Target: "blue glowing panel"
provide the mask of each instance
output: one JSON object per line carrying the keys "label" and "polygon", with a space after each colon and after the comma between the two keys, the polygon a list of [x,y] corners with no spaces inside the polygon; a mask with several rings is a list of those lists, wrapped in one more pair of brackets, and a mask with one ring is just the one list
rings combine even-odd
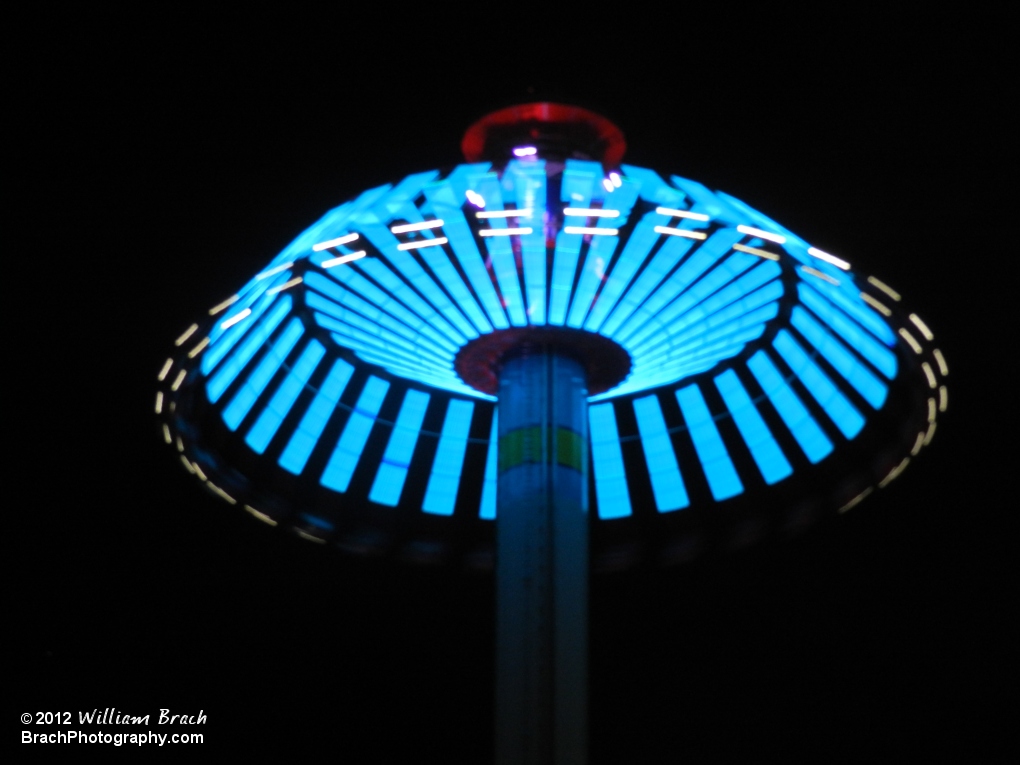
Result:
{"label": "blue glowing panel", "polygon": [[791,319],[793,325],[860,394],[874,409],[879,409],[884,403],[888,388],[838,340],[829,333],[803,309],[798,306],[793,309]]}
{"label": "blue glowing panel", "polygon": [[437,218],[445,220],[444,232],[449,240],[449,244],[487,314],[492,326],[498,329],[507,328],[509,324],[506,313],[502,306],[472,232],[472,225],[478,221],[473,214],[484,208],[476,206],[468,207],[470,219],[462,211],[468,190],[475,194],[478,180],[485,177],[492,166],[487,163],[473,165],[463,165],[456,167],[445,180],[433,183],[425,188],[425,194]]}
{"label": "blue glowing panel", "polygon": [[257,323],[260,317],[276,298],[276,294],[265,295],[268,289],[281,285],[291,277],[291,272],[283,272],[274,277],[253,280],[252,286],[238,293],[238,300],[225,309],[209,334],[210,344],[202,358],[201,367],[203,374],[208,375],[250,327]]}
{"label": "blue glowing panel", "polygon": [[545,164],[542,160],[525,162],[514,160],[507,165],[506,173],[513,177],[516,209],[531,209],[535,211],[530,219],[521,223],[532,229],[530,234],[520,236],[522,265],[527,303],[526,311],[531,324],[541,325],[546,323],[546,247],[543,214],[547,198]]}
{"label": "blue glowing panel", "polygon": [[[447,309],[445,318],[439,313],[397,274],[412,271],[420,271],[420,267],[410,265],[411,258],[408,253],[396,251],[396,238],[383,226],[368,226],[377,241],[383,242],[388,240],[392,242],[388,256],[401,264],[394,263],[397,269],[392,269],[380,258],[364,258],[356,262],[357,266],[378,283],[388,292],[421,317],[441,334],[460,344],[477,334],[472,330],[466,335],[462,333],[446,320],[455,313],[430,276],[415,282],[415,286],[424,292],[433,303],[440,303]],[[459,329],[470,328],[460,316]]]}
{"label": "blue glowing panel", "polygon": [[650,322],[628,339],[629,344],[640,348],[650,337],[653,344],[658,342],[657,337],[665,329],[669,332],[678,332],[705,315],[705,309],[694,310],[692,316],[679,323],[675,322],[678,317],[700,305],[703,301],[737,276],[760,261],[753,256],[737,253],[720,262],[696,282],[684,291],[682,295],[667,306],[657,309],[655,320]]}
{"label": "blue glowing panel", "polygon": [[[364,343],[380,350],[392,350],[410,360],[418,360],[428,369],[438,364],[442,365],[454,357],[451,352],[434,344],[428,339],[420,336],[397,323],[383,320],[374,325],[366,321],[362,314],[324,298],[314,292],[307,292],[306,304],[316,311],[316,322],[324,328],[361,339]],[[345,302],[356,304],[357,298],[352,296]]]}
{"label": "blue glowing panel", "polygon": [[633,403],[643,449],[651,480],[658,512],[677,510],[689,506],[689,499],[679,469],[675,453],[662,413],[658,399],[655,395],[634,399]]}
{"label": "blue glowing panel", "polygon": [[[396,298],[377,286],[355,268],[346,267],[329,270],[329,276],[344,285],[350,293],[363,298],[394,317],[417,333],[426,337],[436,345],[455,352],[458,346],[445,335],[405,306]],[[321,282],[313,280],[314,287],[333,299],[346,303],[343,290],[329,292],[327,286],[328,280]],[[360,264],[372,259],[365,258],[356,262]]]}
{"label": "blue glowing panel", "polygon": [[833,445],[792,389],[788,385],[764,351],[758,351],[748,361],[748,367],[810,462],[816,463],[832,452]]}
{"label": "blue glowing panel", "polygon": [[[390,257],[396,267],[408,277],[412,284],[428,294],[437,294],[440,302],[436,303],[451,322],[468,337],[476,336],[478,332],[491,332],[493,327],[479,306],[473,294],[461,277],[444,247],[436,245],[418,253],[428,269],[435,274],[436,282],[447,290],[453,299],[452,306],[440,291],[429,286],[434,283],[419,266],[411,254],[397,250]],[[459,218],[462,225],[464,221],[462,211],[441,204],[438,211],[427,204],[421,211],[407,203],[394,216],[410,223],[422,223],[425,219],[421,213],[432,213],[431,219],[443,220],[443,228],[404,235],[421,239],[435,239],[441,236],[449,239],[447,227],[454,217]],[[462,316],[455,310],[454,305],[470,319],[471,325],[467,324]],[[447,210],[451,216],[450,220],[439,213]]]}
{"label": "blue glowing panel", "polygon": [[576,328],[580,328],[591,305],[598,287],[607,279],[607,272],[618,241],[618,237],[605,235],[593,235],[591,241],[569,311],[567,325]]}
{"label": "blue glowing panel", "polygon": [[653,326],[631,339],[636,352],[647,352],[659,347],[679,344],[678,341],[727,323],[742,315],[782,296],[783,290],[780,281],[774,281],[763,289],[756,289],[763,283],[779,275],[780,269],[772,263],[764,263],[717,292],[718,288],[753,263],[743,259],[730,258],[715,269],[661,313],[659,320],[663,325],[656,333]]}
{"label": "blue glowing panel", "polygon": [[[550,286],[550,302],[548,323],[552,325],[561,325],[565,324],[579,254],[583,241],[583,234],[567,234],[561,231],[557,235],[553,259],[552,280]],[[596,180],[601,174],[601,166],[596,163],[568,160],[562,175],[560,202],[566,207],[589,207]]]}
{"label": "blue glowing panel", "polygon": [[422,507],[425,512],[441,515],[453,515],[474,408],[474,402],[460,399],[451,399],[446,414]]}
{"label": "blue glowing panel", "polygon": [[[387,227],[373,224],[361,226],[369,239],[384,253],[396,272],[401,275],[436,308],[442,316],[466,338],[477,337],[478,332],[449,298],[437,282],[422,267],[411,252],[400,250],[398,240]],[[475,305],[456,271],[449,266],[448,258],[441,246],[417,251],[432,267],[439,267],[445,262],[447,267],[445,271],[452,282],[443,285],[449,289],[456,285],[459,289],[459,294],[468,296],[470,304]],[[437,229],[420,231],[402,235],[414,242],[435,239],[443,233]],[[409,207],[410,211],[398,216],[412,223],[422,223],[424,219],[415,207]],[[435,314],[417,307],[418,312],[438,327],[444,326],[436,322]],[[361,263],[362,267],[367,267],[368,263]]]}
{"label": "blue glowing panel", "polygon": [[589,406],[589,420],[591,444],[598,512],[600,518],[607,519],[629,516],[632,511],[613,405],[607,403]]}
{"label": "blue glowing panel", "polygon": [[[370,191],[329,213],[302,234],[239,292],[212,330],[201,363],[214,401],[242,375],[259,342],[245,346],[284,297],[265,294],[300,272],[305,281],[287,293],[340,346],[396,375],[476,400],[494,398],[466,385],[453,366],[457,352],[478,335],[513,327],[550,325],[578,327],[615,339],[632,358],[631,374],[618,388],[591,398],[602,400],[675,383],[737,354],[775,322],[788,326],[791,307],[800,298],[798,341],[833,365],[872,406],[880,406],[897,371],[896,336],[881,316],[862,301],[856,278],[809,256],[805,242],[738,200],[681,177],[667,182],[653,170],[629,166],[612,182],[599,163],[571,159],[552,186],[544,161],[514,160],[501,169],[485,163],[455,167],[444,179],[433,170]],[[779,262],[732,249],[735,244],[776,248],[759,237],[736,230],[748,224],[787,238]],[[807,263],[840,279],[838,286],[804,276]],[[394,224],[440,221],[434,228],[393,233]],[[564,226],[619,230],[617,234],[565,234]],[[617,212],[617,217],[564,211],[568,208]],[[438,241],[441,236],[449,241],[438,246],[408,249],[405,245]],[[358,259],[332,266],[338,256],[363,252]],[[797,287],[797,294],[784,295],[784,283]],[[348,240],[325,248],[324,244],[340,236]],[[842,378],[830,372],[833,383],[842,386]]]}
{"label": "blue glowing panel", "polygon": [[[516,263],[509,236],[487,236],[484,241],[489,257],[502,297],[502,301],[513,326],[524,326],[528,324]],[[486,211],[505,210],[499,179],[495,173],[489,173],[478,181],[476,189],[486,199]],[[508,219],[514,222],[509,227],[506,218],[487,218],[482,221],[490,229],[504,229],[530,225],[533,221],[526,218]]]}
{"label": "blue glowing panel", "polygon": [[486,521],[495,519],[497,510],[496,505],[497,485],[498,449],[498,406],[493,411],[493,418],[488,445],[482,495],[479,516]]}
{"label": "blue glowing panel", "polygon": [[480,308],[473,295],[461,278],[443,247],[436,247],[428,250],[425,256],[426,264],[434,272],[437,279],[450,293],[455,305],[459,306],[466,314],[472,323],[470,331],[476,333],[485,333],[492,332],[493,326]]}
{"label": "blue glowing panel", "polygon": [[717,500],[723,500],[743,493],[743,487],[707,406],[697,385],[692,385],[676,390],[675,394],[713,496]]}
{"label": "blue glowing panel", "polygon": [[[633,260],[628,260],[622,267],[612,267],[612,259],[619,242],[618,235],[593,234],[585,259],[580,278],[572,300],[567,322],[569,326],[579,328],[593,305],[597,291],[617,282],[624,284],[628,283],[636,266]],[[605,196],[602,209],[616,211],[619,215],[614,218],[596,218],[591,221],[592,227],[618,229],[626,224],[637,195],[636,184],[626,183]],[[565,225],[587,225],[585,218],[566,216]]]}
{"label": "blue glowing panel", "polygon": [[657,172],[650,169],[624,164],[621,168],[625,176],[639,185],[640,198],[648,202],[671,208],[686,206],[684,193],[668,185]]}
{"label": "blue glowing panel", "polygon": [[856,409],[790,335],[786,330],[780,330],[772,343],[775,348],[836,425],[846,438],[851,439],[859,433],[864,424],[864,419]]}
{"label": "blue glowing panel", "polygon": [[223,411],[222,418],[230,430],[235,431],[305,331],[300,320],[295,317],[288,324],[275,344],[271,345],[264,357],[237,392]]}
{"label": "blue glowing panel", "polygon": [[301,473],[327,422],[333,414],[339,400],[355,368],[342,359],[337,359],[328,374],[281,455],[277,464],[295,475]]}
{"label": "blue glowing panel", "polygon": [[687,353],[691,350],[692,338],[700,338],[702,342],[707,342],[741,330],[748,326],[774,317],[778,310],[777,300],[783,295],[782,283],[774,281],[734,302],[729,302],[734,295],[741,294],[738,289],[723,291],[731,294],[720,294],[698,306],[687,315],[678,317],[656,335],[650,335],[641,346],[633,346],[635,354],[647,355],[647,363],[659,363],[664,357],[676,359],[678,352]]}
{"label": "blue glowing panel", "polygon": [[308,344],[291,370],[280,384],[277,390],[247,435],[245,440],[252,449],[260,454],[264,452],[283,420],[290,411],[294,403],[318,365],[325,353],[325,349],[318,341],[313,339]]}
{"label": "blue glowing panel", "polygon": [[887,378],[891,380],[896,376],[897,362],[894,354],[867,332],[863,331],[859,324],[804,282],[798,285],[798,294],[804,304],[817,316],[840,335],[850,346],[856,350]]}
{"label": "blue glowing panel", "polygon": [[619,343],[629,339],[631,335],[652,326],[661,326],[658,322],[658,313],[662,310],[680,294],[698,280],[723,257],[726,253],[743,235],[729,228],[717,231],[701,244],[687,260],[661,284],[645,302],[613,336]]}
{"label": "blue glowing panel", "polygon": [[677,176],[671,176],[671,181],[675,186],[683,191],[693,204],[693,208],[712,217],[733,224],[745,223],[745,216],[740,214],[719,195],[713,192],[699,182]]}
{"label": "blue glowing panel", "polygon": [[395,506],[399,501],[407,475],[413,453],[430,398],[428,394],[415,390],[409,390],[402,404],[369,495],[370,500],[384,505]]}
{"label": "blue glowing panel", "polygon": [[792,468],[733,369],[731,369],[715,377],[714,381],[740,433],[748,447],[766,483],[773,484],[792,474]]}
{"label": "blue glowing panel", "polygon": [[773,232],[788,239],[787,244],[794,244],[798,248],[807,251],[808,245],[801,238],[759,211],[751,207],[737,198],[721,191],[716,191],[714,196],[736,213],[737,217],[744,215],[750,218],[752,225],[763,230]]}
{"label": "blue glowing panel", "polygon": [[[627,286],[628,280],[613,278],[605,287],[585,326],[590,331],[599,331],[611,337],[619,327],[665,278],[694,245],[694,240],[669,236],[627,292],[622,302],[617,305],[618,296]],[[662,236],[653,229],[663,224],[664,217],[651,211],[642,217],[627,241],[616,268],[623,273],[632,272],[646,260],[649,253]],[[608,319],[600,328],[601,321],[615,307]]]}
{"label": "blue glowing panel", "polygon": [[375,421],[390,384],[382,379],[372,376],[368,380],[347,422],[320,480],[322,485],[340,492],[346,491]]}
{"label": "blue glowing panel", "polygon": [[[424,191],[429,200],[435,204],[437,200],[444,204],[459,208],[469,201],[468,191],[477,192],[479,182],[487,177],[492,170],[492,163],[482,162],[480,163],[458,165],[442,180],[425,187]],[[484,206],[491,206],[491,199]]]}
{"label": "blue glowing panel", "polygon": [[211,403],[216,403],[222,395],[289,312],[291,308],[291,298],[285,295],[260,323],[246,337],[244,341],[210,379],[207,385],[207,395]]}
{"label": "blue glowing panel", "polygon": [[842,281],[840,286],[832,285],[817,279],[811,282],[811,286],[831,300],[890,348],[896,344],[897,338],[895,334],[878,313],[863,303],[857,294],[848,290],[848,277]]}
{"label": "blue glowing panel", "polygon": [[561,326],[565,323],[567,311],[573,287],[573,281],[579,255],[583,240],[583,236],[579,234],[568,234],[560,231],[556,238],[550,294],[550,306],[548,318],[549,324]]}
{"label": "blue glowing panel", "polygon": [[448,210],[444,208],[436,208],[442,211],[446,222],[445,231],[453,250],[470,281],[473,289],[480,299],[493,326],[497,329],[509,328],[509,321],[500,301],[473,236],[468,222],[460,211]]}
{"label": "blue glowing panel", "polygon": [[386,219],[409,208],[414,209],[410,202],[417,197],[430,182],[438,176],[439,172],[435,169],[407,176],[383,197],[373,203],[372,208],[366,211],[371,218]]}

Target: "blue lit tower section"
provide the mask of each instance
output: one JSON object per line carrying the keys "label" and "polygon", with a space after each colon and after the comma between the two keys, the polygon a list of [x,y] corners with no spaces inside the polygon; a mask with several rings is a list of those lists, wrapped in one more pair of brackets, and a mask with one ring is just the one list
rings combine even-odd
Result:
{"label": "blue lit tower section", "polygon": [[583,365],[553,346],[536,345],[521,348],[502,364],[499,386],[500,403],[497,544],[497,712],[496,747],[498,763],[583,762],[586,745],[588,527],[587,384]]}
{"label": "blue lit tower section", "polygon": [[468,129],[462,145],[468,163],[376,186],[328,211],[237,290],[184,330],[159,371],[155,405],[163,440],[209,491],[266,523],[350,553],[485,568],[497,563],[499,736],[503,762],[583,762],[586,569],[619,569],[644,560],[669,565],[797,532],[812,522],[845,513],[896,478],[931,442],[948,402],[947,363],[931,330],[893,287],[806,241],[749,204],[687,178],[623,163],[624,136],[603,117],[558,104],[526,104],[491,114]]}

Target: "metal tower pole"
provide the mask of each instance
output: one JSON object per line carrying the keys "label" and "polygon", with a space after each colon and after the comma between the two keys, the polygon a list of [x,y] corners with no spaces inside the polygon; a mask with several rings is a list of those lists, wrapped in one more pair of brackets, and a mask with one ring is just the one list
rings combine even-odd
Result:
{"label": "metal tower pole", "polygon": [[527,346],[505,361],[499,378],[499,464],[497,504],[496,765],[583,765],[587,759],[587,635],[588,607],[587,386],[582,364],[546,346]]}

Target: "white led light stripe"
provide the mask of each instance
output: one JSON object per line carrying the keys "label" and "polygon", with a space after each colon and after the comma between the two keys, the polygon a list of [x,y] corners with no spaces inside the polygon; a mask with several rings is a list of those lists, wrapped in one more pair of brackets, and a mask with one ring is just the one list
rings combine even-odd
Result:
{"label": "white led light stripe", "polygon": [[184,333],[175,340],[175,346],[181,346],[194,332],[198,330],[198,324],[192,324]]}
{"label": "white led light stripe", "polygon": [[262,280],[268,277],[282,272],[292,267],[295,264],[291,261],[261,273],[255,277],[256,281]]}
{"label": "white led light stripe", "polygon": [[521,235],[527,235],[533,233],[533,229],[530,227],[520,227],[518,228],[490,229],[483,229],[478,232],[480,236],[487,237]]}
{"label": "white led light stripe", "polygon": [[563,230],[565,234],[580,234],[603,235],[618,235],[618,229],[612,228],[585,227],[569,226],[565,226]]}
{"label": "white led light stripe", "polygon": [[273,295],[297,285],[303,282],[303,278],[299,276],[292,279],[282,284],[272,288],[266,291],[266,295]]}
{"label": "white led light stripe", "polygon": [[892,316],[892,311],[882,303],[869,295],[861,291],[860,296],[863,301],[877,310],[883,315],[887,317]]}
{"label": "white led light stripe", "polygon": [[656,207],[656,213],[672,217],[678,217],[702,221],[707,221],[711,218],[708,215],[689,211],[663,207]]}
{"label": "white led light stripe", "polygon": [[421,240],[412,242],[402,243],[398,245],[397,249],[401,251],[405,251],[442,245],[447,243],[448,239],[445,237],[432,238],[434,239]]}
{"label": "white led light stripe", "polygon": [[251,309],[246,307],[245,309],[224,321],[220,324],[221,329],[226,329],[236,324],[251,314]]}
{"label": "white led light stripe", "polygon": [[680,229],[662,226],[655,226],[654,231],[656,233],[682,237],[693,239],[702,240],[707,239],[707,234],[703,232]]}
{"label": "white led light stripe", "polygon": [[901,295],[884,283],[873,276],[869,276],[867,280],[868,282],[883,292],[895,301],[901,301]]}
{"label": "white led light stripe", "polygon": [[530,207],[521,209],[482,211],[474,213],[478,219],[502,218],[531,217],[533,211]]}
{"label": "white led light stripe", "polygon": [[920,318],[917,314],[912,313],[908,317],[914,325],[919,329],[926,340],[931,341],[934,339],[933,334],[924,322]]}
{"label": "white led light stripe", "polygon": [[164,381],[173,364],[173,358],[168,358],[161,369],[157,379],[162,382]]}
{"label": "white led light stripe", "polygon": [[352,262],[366,256],[367,252],[362,250],[357,252],[331,259],[325,260],[319,266],[326,269]]}
{"label": "white led light stripe", "polygon": [[809,265],[802,265],[800,270],[804,272],[821,279],[822,282],[827,282],[831,285],[839,286],[839,279],[833,278],[828,274],[818,270],[817,268],[813,268]]}
{"label": "white led light stripe", "polygon": [[741,233],[758,237],[778,244],[782,244],[786,242],[786,237],[756,228],[744,225],[738,225],[737,230]]}
{"label": "white led light stripe", "polygon": [[201,341],[194,347],[187,354],[189,358],[194,358],[208,345],[210,341],[210,337],[206,337]]}
{"label": "white led light stripe", "polygon": [[898,333],[908,344],[915,353],[918,354],[922,353],[922,347],[914,337],[904,328],[899,328]]}
{"label": "white led light stripe", "polygon": [[737,251],[753,255],[773,261],[777,261],[781,258],[777,254],[756,248],[740,244],[734,244],[733,249]]}
{"label": "white led light stripe", "polygon": [[341,237],[326,241],[313,245],[312,250],[317,252],[336,247],[354,241],[359,238],[359,234],[355,233],[342,236]]}
{"label": "white led light stripe", "polygon": [[618,210],[609,209],[581,208],[564,208],[564,214],[568,216],[602,217],[611,218],[619,217],[620,213]]}
{"label": "white led light stripe", "polygon": [[436,220],[397,225],[390,228],[390,231],[395,234],[438,228],[444,226],[444,221],[440,219]]}
{"label": "white led light stripe", "polygon": [[209,310],[209,315],[216,315],[234,303],[239,299],[239,296],[235,294]]}
{"label": "white led light stripe", "polygon": [[831,264],[843,270],[847,270],[851,267],[848,262],[828,253],[813,247],[808,247],[808,254],[818,259]]}

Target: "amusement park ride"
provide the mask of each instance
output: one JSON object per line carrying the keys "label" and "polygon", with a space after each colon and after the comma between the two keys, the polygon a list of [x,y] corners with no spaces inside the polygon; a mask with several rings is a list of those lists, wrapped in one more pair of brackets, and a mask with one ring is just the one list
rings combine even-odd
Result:
{"label": "amusement park ride", "polygon": [[650,559],[667,565],[779,535],[784,530],[845,512],[890,482],[930,443],[947,404],[946,362],[925,322],[905,306],[897,289],[810,243],[739,199],[685,178],[623,163],[624,135],[607,119],[578,107],[533,102],[493,112],[469,128],[461,144],[467,164],[419,173],[367,191],[323,215],[244,285],[184,331],[160,371],[155,406],[164,440],[207,489],[256,518],[319,544],[411,561],[496,569],[496,761],[502,765],[586,762],[588,580],[590,567],[621,568]]}

